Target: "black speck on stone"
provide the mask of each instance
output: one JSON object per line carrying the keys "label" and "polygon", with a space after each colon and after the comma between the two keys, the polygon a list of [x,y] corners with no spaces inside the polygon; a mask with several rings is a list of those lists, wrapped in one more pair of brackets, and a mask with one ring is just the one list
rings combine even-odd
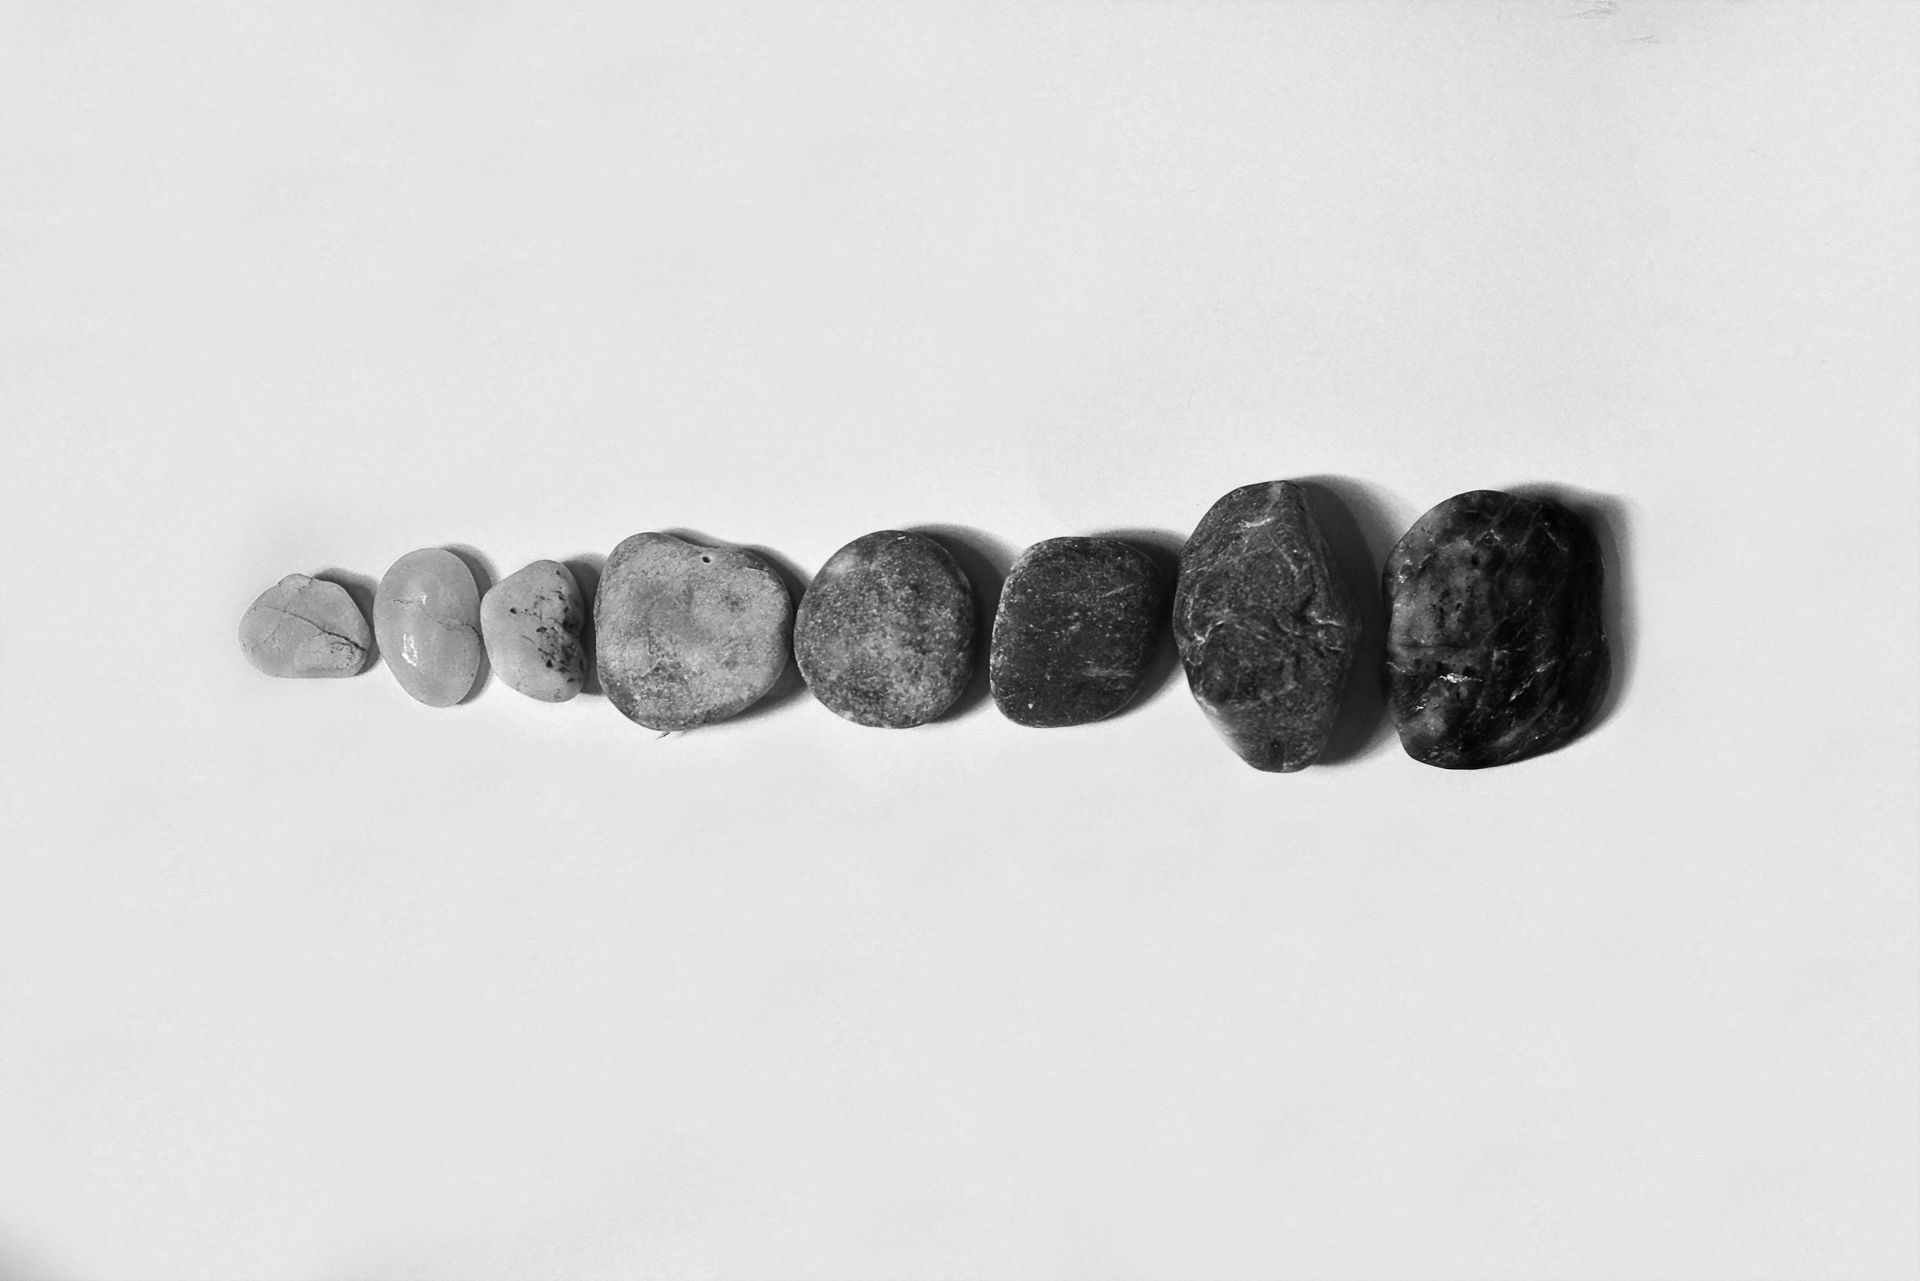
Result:
{"label": "black speck on stone", "polygon": [[1353,598],[1311,513],[1303,485],[1278,481],[1244,486],[1225,495],[1206,513],[1183,550],[1173,608],[1173,630],[1192,694],[1231,748],[1255,769],[1288,773],[1308,767],[1320,756],[1334,725],[1359,638],[1360,620]]}
{"label": "black speck on stone", "polygon": [[828,559],[804,594],[793,623],[794,659],[814,696],[837,715],[862,725],[903,729],[930,721],[946,711],[965,689],[975,661],[975,605],[971,583],[951,554],[933,538],[886,529],[852,541]]}
{"label": "black speck on stone", "polygon": [[1007,575],[994,623],[989,658],[990,687],[996,706],[1009,719],[1023,726],[1058,727],[1086,724],[1108,717],[1123,708],[1141,688],[1166,625],[1168,593],[1160,571],[1143,551],[1124,542],[1107,538],[1065,537],[1038,542],[1020,555]]}
{"label": "black speck on stone", "polygon": [[1607,689],[1611,664],[1602,611],[1604,569],[1598,541],[1587,523],[1562,503],[1482,489],[1458,495],[1432,508],[1404,535],[1388,558],[1383,577],[1388,609],[1387,673],[1390,708],[1405,752],[1420,762],[1452,770],[1496,766],[1555,749],[1572,739],[1590,722]]}

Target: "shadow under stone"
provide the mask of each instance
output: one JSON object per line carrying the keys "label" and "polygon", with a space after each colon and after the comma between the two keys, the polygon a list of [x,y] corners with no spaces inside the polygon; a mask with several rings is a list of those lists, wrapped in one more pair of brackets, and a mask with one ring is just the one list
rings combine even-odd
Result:
{"label": "shadow under stone", "polygon": [[[465,544],[450,544],[445,548],[465,563],[473,576],[482,599],[497,580],[491,561],[476,549]],[[468,693],[459,700],[456,706],[463,706],[477,700],[487,687],[491,674],[490,662],[483,643],[481,647],[480,664],[473,684]]]}
{"label": "shadow under stone", "polygon": [[1523,497],[1561,502],[1589,525],[1599,543],[1603,565],[1602,621],[1609,648],[1609,684],[1595,715],[1576,738],[1593,732],[1613,718],[1627,692],[1637,655],[1638,614],[1634,578],[1627,568],[1632,545],[1631,516],[1628,503],[1619,496],[1551,483],[1533,483],[1511,487],[1507,492]]}
{"label": "shadow under stone", "polygon": [[602,553],[579,553],[562,560],[580,588],[584,603],[580,639],[583,652],[584,677],[580,694],[600,697],[603,692],[598,680],[595,644],[595,608],[599,581],[606,559]]}
{"label": "shadow under stone", "polygon": [[931,538],[952,553],[972,585],[976,610],[974,668],[960,696],[936,721],[954,719],[968,714],[990,699],[988,663],[992,628],[1007,571],[1015,556],[1006,543],[980,530],[965,526],[940,524],[911,527],[906,531]]}
{"label": "shadow under stone", "polygon": [[1386,748],[1395,736],[1387,707],[1385,659],[1387,612],[1382,582],[1383,561],[1402,532],[1387,507],[1366,485],[1348,476],[1311,476],[1297,481],[1307,490],[1308,506],[1353,597],[1361,625],[1355,654],[1333,730],[1315,765],[1339,765],[1369,757]]}
{"label": "shadow under stone", "polygon": [[[329,566],[312,575],[315,579],[330,582],[340,586],[345,590],[368,624],[370,636],[372,632],[373,602],[378,580],[366,575]],[[381,664],[377,638],[369,644],[369,659],[358,675],[363,675]]]}
{"label": "shadow under stone", "polygon": [[1099,531],[1092,536],[1124,542],[1142,551],[1161,574],[1164,594],[1155,648],[1146,674],[1139,689],[1126,705],[1105,720],[1114,720],[1127,716],[1157,699],[1170,686],[1170,678],[1181,667],[1171,628],[1172,599],[1177,583],[1180,554],[1186,542],[1183,536],[1164,529],[1129,528]]}

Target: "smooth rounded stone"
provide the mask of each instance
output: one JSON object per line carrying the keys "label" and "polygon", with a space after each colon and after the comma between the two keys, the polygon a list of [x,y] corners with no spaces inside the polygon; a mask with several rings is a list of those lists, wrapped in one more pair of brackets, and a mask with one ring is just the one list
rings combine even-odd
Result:
{"label": "smooth rounded stone", "polygon": [[468,566],[456,554],[438,547],[413,551],[399,558],[383,577],[375,593],[373,623],[382,656],[405,693],[427,706],[444,707],[460,702],[472,690],[483,659],[478,586]]}
{"label": "smooth rounded stone", "polygon": [[989,657],[990,688],[998,710],[1018,725],[1059,728],[1098,721],[1122,709],[1142,687],[1166,624],[1168,597],[1162,574],[1145,552],[1127,543],[1109,538],[1063,537],[1037,543],[1018,556],[1006,578],[993,625]]}
{"label": "smooth rounded stone", "polygon": [[1263,771],[1293,772],[1311,765],[1320,756],[1334,725],[1359,638],[1360,620],[1354,600],[1311,513],[1303,485],[1280,481],[1244,486],[1225,495],[1205,514],[1182,553],[1173,609],[1174,635],[1193,696],[1231,747],[1247,763]]}
{"label": "smooth rounded stone", "polygon": [[581,632],[586,613],[583,594],[572,572],[560,562],[540,559],[495,584],[481,600],[480,614],[482,636],[493,673],[511,688],[538,701],[559,702],[574,698],[584,683],[585,660]]}
{"label": "smooth rounded stone", "polygon": [[763,558],[745,549],[700,546],[664,533],[642,533],[622,541],[609,556],[600,581],[594,612],[597,668],[603,692],[623,714],[645,727],[663,731],[684,730],[723,720],[746,709],[775,686],[789,659],[792,599],[778,572]]}
{"label": "smooth rounded stone", "polygon": [[1389,703],[1403,747],[1416,761],[1444,768],[1469,769],[1500,765],[1551,750],[1574,738],[1595,714],[1609,684],[1610,656],[1602,615],[1604,570],[1599,543],[1585,521],[1561,503],[1483,489],[1458,495],[1428,510],[1401,539],[1388,558],[1383,579],[1389,614],[1387,669]]}
{"label": "smooth rounded stone", "polygon": [[301,678],[347,677],[361,672],[371,656],[373,635],[363,614],[342,585],[292,573],[261,594],[244,613],[239,625],[239,641],[244,654],[255,669],[269,676]]}
{"label": "smooth rounded stone", "polygon": [[794,628],[794,654],[809,688],[820,702],[845,719],[870,727],[905,728],[928,722],[945,712],[961,695],[974,668],[976,615],[971,583],[950,552],[930,537],[885,529],[856,539],[835,553],[820,570],[801,601]]}

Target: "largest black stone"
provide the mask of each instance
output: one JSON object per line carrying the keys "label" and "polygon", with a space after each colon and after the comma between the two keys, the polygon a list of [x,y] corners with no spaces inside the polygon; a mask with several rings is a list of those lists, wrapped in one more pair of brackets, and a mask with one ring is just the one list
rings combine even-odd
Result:
{"label": "largest black stone", "polygon": [[1585,522],[1562,503],[1482,489],[1458,495],[1430,509],[1402,538],[1387,560],[1383,582],[1390,615],[1387,652],[1389,702],[1404,750],[1416,760],[1446,769],[1472,769],[1504,764],[1560,747],[1588,725],[1604,696],[1610,675],[1610,654],[1602,619],[1603,567],[1599,543]]}
{"label": "largest black stone", "polygon": [[1174,635],[1193,696],[1234,751],[1256,769],[1291,773],[1316,761],[1333,728],[1358,641],[1360,622],[1353,598],[1310,511],[1304,486],[1281,481],[1244,486],[1222,497],[1203,517],[1182,553],[1173,609]]}

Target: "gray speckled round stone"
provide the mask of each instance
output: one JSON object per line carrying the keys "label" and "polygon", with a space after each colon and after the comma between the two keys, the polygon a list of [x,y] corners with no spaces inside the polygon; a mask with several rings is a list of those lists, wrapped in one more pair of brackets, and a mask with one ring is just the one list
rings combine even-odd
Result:
{"label": "gray speckled round stone", "polygon": [[1390,615],[1387,643],[1389,703],[1404,750],[1420,762],[1452,770],[1496,766],[1555,749],[1575,737],[1594,717],[1610,681],[1610,652],[1603,625],[1603,562],[1596,535],[1576,513],[1558,502],[1483,490],[1456,495],[1424,513],[1390,553],[1383,576]]}
{"label": "gray speckled round stone", "polygon": [[566,566],[554,560],[538,560],[495,584],[482,599],[480,612],[482,634],[493,673],[514,690],[539,701],[558,702],[574,698],[584,683],[585,658],[580,632],[585,619],[585,601],[576,579]]}
{"label": "gray speckled round stone", "polygon": [[951,553],[930,537],[888,529],[867,535],[842,548],[822,567],[802,599],[795,621],[794,654],[813,696],[835,713],[860,725],[899,728],[920,725],[944,713],[962,693],[973,670],[975,651],[975,607],[971,584]]}
{"label": "gray speckled round stone", "polygon": [[789,658],[792,600],[778,572],[761,557],[745,549],[700,546],[664,533],[642,533],[626,539],[615,548],[603,569],[595,605],[596,662],[601,685],[609,700],[627,717],[648,728],[665,731],[690,729],[732,717],[762,697],[775,685]]}
{"label": "gray speckled round stone", "polygon": [[1062,537],[1035,544],[1017,557],[1005,581],[993,627],[989,663],[991,691],[998,710],[1018,725],[1059,728],[1098,721],[1122,709],[1141,688],[1167,623],[1167,591],[1160,571],[1143,551],[1124,542],[1108,538]]}
{"label": "gray speckled round stone", "polygon": [[258,597],[243,615],[238,629],[242,651],[255,669],[269,676],[301,678],[345,677],[355,675],[368,664],[374,638],[365,618],[342,585],[300,574],[289,574]]}
{"label": "gray speckled round stone", "polygon": [[1282,481],[1243,486],[1222,497],[1205,515],[1183,550],[1173,608],[1174,633],[1193,696],[1231,747],[1246,763],[1264,771],[1293,772],[1311,765],[1319,757],[1334,726],[1359,637],[1360,619],[1353,598],[1309,509],[1304,487]]}
{"label": "gray speckled round stone", "polygon": [[480,592],[470,569],[456,554],[441,548],[425,548],[403,555],[384,575],[375,593],[373,624],[382,657],[405,692],[427,706],[444,707],[458,703],[472,691],[484,657],[479,618]]}

